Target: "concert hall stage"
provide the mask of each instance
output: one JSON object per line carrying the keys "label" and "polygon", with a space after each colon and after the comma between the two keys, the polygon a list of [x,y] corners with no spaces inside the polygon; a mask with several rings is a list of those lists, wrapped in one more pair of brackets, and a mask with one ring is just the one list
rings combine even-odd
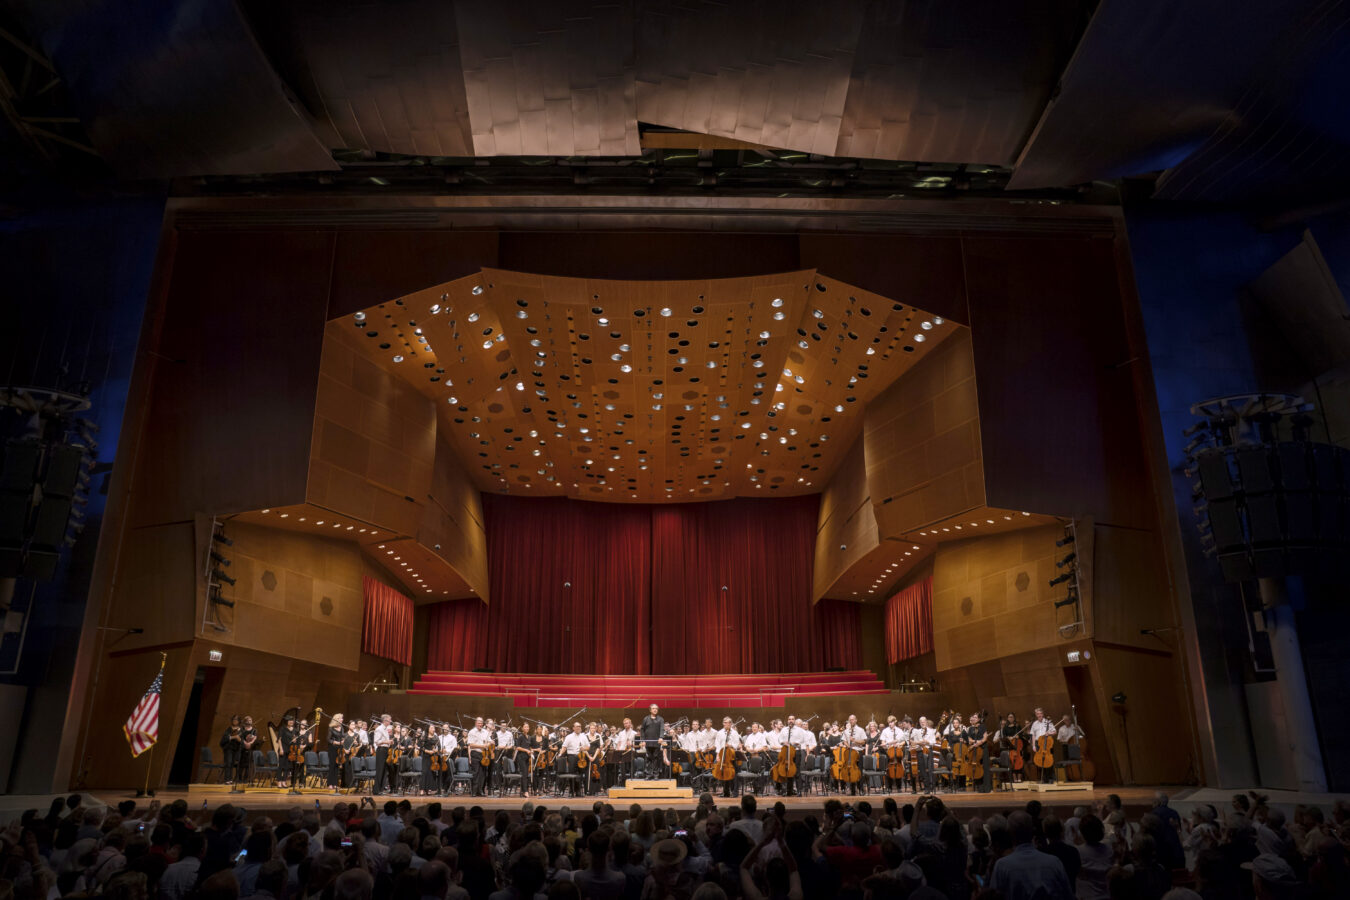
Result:
{"label": "concert hall stage", "polygon": [[[1034,798],[1046,809],[1067,817],[1076,806],[1088,806],[1114,792],[1119,795],[1132,818],[1152,808],[1154,792],[1162,789],[1178,799],[1195,789],[1151,786],[1096,786],[1091,790],[1061,790],[1044,793],[1029,791],[1000,791],[989,794],[954,792],[936,794],[962,818],[974,815],[985,816],[1019,808]],[[199,811],[204,803],[214,807],[227,802],[244,808],[249,818],[259,814],[275,818],[297,807],[308,809],[318,802],[325,821],[336,802],[360,802],[362,795],[311,789],[298,796],[272,788],[250,788],[241,794],[230,794],[223,785],[208,784],[159,791],[156,798],[166,805],[178,799],[186,800],[191,811]],[[439,801],[447,811],[456,806],[481,806],[489,817],[501,809],[517,815],[525,801],[555,809],[566,806],[575,812],[588,811],[597,799],[613,804],[617,818],[626,819],[629,803],[600,796],[524,798],[518,796],[477,798],[459,794],[446,797],[406,797],[416,808]],[[759,795],[761,812],[782,799],[792,819],[819,812],[829,798],[850,802],[867,799],[879,813],[885,793],[876,793],[855,798],[837,794],[781,798],[771,794]],[[111,806],[127,799],[135,799],[135,791],[94,791],[94,797]],[[693,800],[642,802],[644,807],[693,811],[698,795]],[[918,795],[907,793],[892,795],[900,805],[913,802]],[[715,794],[719,808],[738,803],[739,794],[727,799]],[[401,800],[405,797],[391,795],[374,798],[377,811],[387,799]]]}

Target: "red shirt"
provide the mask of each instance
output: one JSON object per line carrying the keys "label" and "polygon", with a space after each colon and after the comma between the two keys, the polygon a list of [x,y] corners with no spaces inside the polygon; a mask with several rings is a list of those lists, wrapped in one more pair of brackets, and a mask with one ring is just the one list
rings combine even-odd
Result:
{"label": "red shirt", "polygon": [[850,846],[832,846],[824,848],[826,860],[840,875],[842,887],[857,887],[863,879],[874,873],[875,869],[883,863],[879,846],[874,844],[863,850]]}

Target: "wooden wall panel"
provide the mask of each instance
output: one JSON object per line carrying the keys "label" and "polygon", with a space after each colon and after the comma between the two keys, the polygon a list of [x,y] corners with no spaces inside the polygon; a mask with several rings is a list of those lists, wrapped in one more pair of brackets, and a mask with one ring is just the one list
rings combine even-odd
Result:
{"label": "wooden wall panel", "polygon": [[807,233],[799,235],[801,267],[815,267],[822,273],[956,322],[969,323],[962,245],[961,239],[952,236]]}
{"label": "wooden wall panel", "polygon": [[[1180,662],[1168,647],[1150,651],[1095,642],[1089,667],[1115,767],[1124,781],[1141,784],[1193,783],[1199,776],[1199,763],[1194,757],[1181,681]],[[1125,691],[1128,700],[1123,706],[1111,703],[1109,698],[1118,691]],[[1126,727],[1129,731],[1128,746],[1125,734]]]}
{"label": "wooden wall panel", "polygon": [[227,530],[235,544],[223,552],[233,561],[229,571],[238,583],[223,590],[235,603],[234,609],[220,609],[220,621],[230,630],[222,633],[208,632],[206,636],[220,643],[351,670],[359,665],[363,607],[362,576],[368,574],[390,584],[394,583],[363,556],[357,543],[249,524],[231,523]]}
{"label": "wooden wall panel", "polygon": [[1140,634],[1142,629],[1163,629],[1177,626],[1159,533],[1155,531],[1144,531],[1100,525],[1093,529],[1092,589],[1090,602],[1092,635],[1100,641],[1155,650],[1161,646],[1158,637]]}
{"label": "wooden wall panel", "polygon": [[[1063,596],[1063,588],[1051,589],[1047,583],[1056,573],[1054,562],[1063,554],[1054,546],[1063,529],[1054,525],[939,545],[934,558],[933,609],[934,650],[939,671],[1045,648],[1057,648],[1066,642],[1059,636],[1053,600]],[[1058,612],[1065,622],[1072,620],[1068,609]]]}
{"label": "wooden wall panel", "polygon": [[985,504],[980,422],[970,333],[963,327],[868,404],[864,414],[864,440],[868,486],[881,539],[898,536]]}
{"label": "wooden wall panel", "polygon": [[163,325],[157,346],[147,348],[159,355],[137,467],[133,523],[142,524],[187,520],[195,513],[232,512],[303,500],[314,408],[316,376],[322,344],[333,237],[322,233],[289,234],[283,242],[270,233],[184,233],[178,236]]}
{"label": "wooden wall panel", "polygon": [[487,541],[480,493],[447,440],[438,437],[431,486],[421,525],[417,533],[418,542],[445,561],[486,602],[490,600],[487,561]]}
{"label": "wooden wall panel", "polygon": [[430,490],[436,452],[436,420],[432,402],[407,383],[377,366],[354,349],[358,337],[349,322],[329,322],[323,347],[306,500],[315,504],[401,534],[417,534]]}
{"label": "wooden wall panel", "polygon": [[111,607],[105,623],[111,628],[144,628],[142,635],[126,634],[116,638],[114,649],[122,651],[191,640],[197,631],[199,608],[195,600],[199,592],[198,578],[205,558],[199,552],[199,536],[195,522],[190,521],[129,529],[123,542],[117,581],[110,602]]}
{"label": "wooden wall panel", "polygon": [[860,436],[852,445],[821,495],[813,572],[813,601],[826,595],[840,576],[879,545],[876,520],[869,494],[864,441]]}
{"label": "wooden wall panel", "polygon": [[1063,516],[1090,517],[1101,523],[1141,528],[1157,528],[1155,506],[1131,367],[1135,354],[1129,342],[1111,240],[1089,238],[1032,240],[967,237],[965,245],[986,492],[990,506]]}

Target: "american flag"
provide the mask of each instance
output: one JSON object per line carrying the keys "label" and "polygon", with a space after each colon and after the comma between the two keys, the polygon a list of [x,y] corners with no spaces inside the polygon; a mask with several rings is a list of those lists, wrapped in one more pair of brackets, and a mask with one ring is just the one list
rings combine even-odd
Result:
{"label": "american flag", "polygon": [[162,690],[163,674],[162,668],[132,713],[123,728],[134,759],[157,743],[158,735],[160,694]]}

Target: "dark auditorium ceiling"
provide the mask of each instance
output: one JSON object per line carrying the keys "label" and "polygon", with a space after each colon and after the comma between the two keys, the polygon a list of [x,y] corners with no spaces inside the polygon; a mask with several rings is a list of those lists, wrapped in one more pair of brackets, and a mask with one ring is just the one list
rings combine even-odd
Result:
{"label": "dark auditorium ceiling", "polygon": [[962,325],[808,270],[766,276],[688,281],[625,281],[567,278],[490,269],[369,308],[329,324],[330,338],[340,340],[436,401],[440,427],[481,489],[613,501],[657,502],[818,493],[859,433],[865,404]]}
{"label": "dark auditorium ceiling", "polygon": [[1154,180],[1159,198],[1223,203],[1253,198],[1288,209],[1345,198],[1350,44],[1350,3],[1322,0],[1195,0],[1014,0],[944,3],[931,0],[849,0],[760,4],[681,0],[523,0],[509,5],[481,0],[206,0],[128,4],[109,0],[2,0],[0,74],[9,85],[5,154],[16,137],[53,166],[99,157],[122,179],[206,178],[175,190],[427,190],[451,194],[479,188],[764,191],[823,196],[884,194],[1082,196],[1110,180],[1138,176]]}

